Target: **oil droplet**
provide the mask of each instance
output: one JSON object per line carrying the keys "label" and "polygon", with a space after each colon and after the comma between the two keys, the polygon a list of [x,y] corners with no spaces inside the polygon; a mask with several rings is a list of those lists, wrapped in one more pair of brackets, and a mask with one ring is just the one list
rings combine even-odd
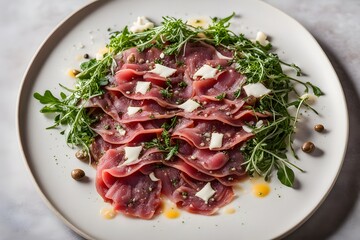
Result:
{"label": "oil droplet", "polygon": [[225,213],[228,214],[234,214],[236,212],[235,208],[231,207],[229,207],[225,209]]}
{"label": "oil droplet", "polygon": [[170,207],[172,208],[165,209],[164,214],[167,218],[172,219],[178,218],[180,215],[180,214],[179,210],[175,207]]}
{"label": "oil droplet", "polygon": [[260,182],[258,183],[254,183],[253,188],[252,186],[252,191],[255,196],[261,198],[267,196],[270,192],[270,187],[268,183],[264,182]]}
{"label": "oil droplet", "polygon": [[117,214],[115,210],[111,208],[102,208],[100,211],[100,215],[104,218],[108,220],[113,219]]}

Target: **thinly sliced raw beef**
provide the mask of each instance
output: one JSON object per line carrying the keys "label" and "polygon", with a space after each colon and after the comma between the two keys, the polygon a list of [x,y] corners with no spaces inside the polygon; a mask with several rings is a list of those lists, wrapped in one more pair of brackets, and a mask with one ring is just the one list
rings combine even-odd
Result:
{"label": "thinly sliced raw beef", "polygon": [[219,121],[211,120],[213,121],[198,120],[194,120],[191,125],[183,128],[177,128],[172,135],[173,138],[178,138],[186,141],[190,144],[194,146],[199,149],[208,149],[210,144],[212,133],[218,133],[223,134],[222,146],[215,150],[224,150],[229,149],[242,142],[244,142],[253,137],[253,134],[248,132],[244,131],[242,127],[234,127]]}
{"label": "thinly sliced raw beef", "polygon": [[106,193],[105,198],[112,203],[115,209],[123,213],[132,217],[137,217],[145,219],[151,219],[159,208],[161,203],[160,195],[161,193],[161,182],[159,181],[155,182],[150,179],[150,177],[139,172],[137,172],[127,177],[117,179],[117,180],[109,189]]}
{"label": "thinly sliced raw beef", "polygon": [[98,193],[103,197],[105,201],[109,202],[114,206],[116,210],[128,215],[145,219],[151,219],[160,206],[161,182],[153,182],[148,175],[145,175],[138,171],[142,166],[155,162],[159,162],[158,158],[162,158],[161,154],[154,150],[147,150],[138,161],[129,165],[121,165],[125,160],[123,146],[115,149],[109,149],[101,159],[97,168],[96,185]]}
{"label": "thinly sliced raw beef", "polygon": [[206,184],[206,182],[195,180],[189,177],[176,169],[170,168],[160,168],[155,171],[156,177],[160,179],[162,183],[163,187],[163,193],[170,199],[177,204],[178,207],[186,210],[193,213],[208,215],[214,214],[219,208],[225,205],[231,201],[234,196],[234,194],[231,187],[225,186],[215,180],[211,181],[211,185],[215,192],[215,193],[207,203],[202,199],[194,195]]}
{"label": "thinly sliced raw beef", "polygon": [[140,122],[120,123],[116,121],[108,115],[102,115],[99,120],[92,126],[94,131],[100,135],[106,142],[113,144],[124,144],[133,141],[136,137],[140,137],[145,140],[150,138],[148,136],[146,139],[146,135],[155,135],[160,133],[164,130],[160,126],[165,122],[161,119],[154,121]]}
{"label": "thinly sliced raw beef", "polygon": [[[97,117],[97,121],[92,123],[91,127],[98,135],[90,147],[91,156],[97,164],[96,187],[99,194],[117,210],[132,217],[151,219],[160,212],[161,195],[167,197],[180,208],[192,213],[207,215],[215,214],[218,209],[232,201],[234,194],[232,187],[247,176],[243,166],[244,158],[240,149],[255,134],[244,131],[243,126],[248,125],[256,126],[260,119],[265,126],[271,113],[255,111],[256,103],[248,102],[243,87],[247,78],[237,71],[232,60],[233,54],[230,50],[220,47],[216,47],[200,41],[187,43],[176,56],[163,54],[162,49],[153,47],[140,51],[136,48],[128,49],[116,56],[117,66],[115,75],[110,77],[110,84],[104,87],[105,95],[91,98],[85,105],[89,114]],[[125,147],[142,146],[139,156],[129,158],[125,153]],[[204,187],[211,188],[211,196],[204,197],[199,193]],[[200,68],[211,70],[211,74],[197,74]],[[180,105],[191,99],[189,108]],[[212,141],[217,137],[217,145]]]}

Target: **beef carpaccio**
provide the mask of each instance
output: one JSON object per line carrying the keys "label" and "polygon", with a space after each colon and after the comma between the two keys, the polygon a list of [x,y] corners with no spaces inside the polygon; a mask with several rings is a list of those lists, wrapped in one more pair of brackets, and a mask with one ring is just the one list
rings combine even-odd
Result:
{"label": "beef carpaccio", "polygon": [[233,57],[231,51],[215,47],[200,41],[188,43],[178,55],[165,55],[160,49],[152,47],[140,52],[137,48],[129,48],[116,57],[117,65],[116,72],[104,95],[90,99],[86,106],[99,119],[91,127],[98,135],[90,148],[93,160],[97,163],[96,187],[99,194],[117,210],[129,216],[150,219],[159,213],[162,196],[166,196],[180,208],[192,213],[208,215],[216,213],[218,209],[232,201],[234,194],[232,187],[246,176],[240,149],[254,135],[243,129],[244,125],[251,122],[265,121],[270,115],[253,111],[246,101],[246,93],[239,92],[246,78],[236,70],[231,61]]}
{"label": "beef carpaccio", "polygon": [[[319,97],[324,94],[321,89],[310,82],[304,82],[291,75],[301,76],[301,69],[295,64],[282,61],[263,32],[258,32],[255,39],[247,39],[243,33],[237,34],[229,28],[234,14],[224,18],[212,17],[210,23],[203,19],[197,19],[192,26],[186,21],[163,15],[161,25],[156,26],[144,17],[139,17],[133,25],[111,33],[106,52],[98,52],[95,58],[85,54],[87,61],[80,64],[80,69],[72,72],[76,80],[74,89],[63,87],[68,93],[60,92],[60,97],[56,97],[49,89],[43,95],[35,91],[34,96],[43,106],[40,112],[53,114],[54,124],[47,129],[65,126],[64,134],[68,145],[82,147],[78,158],[91,156],[90,162],[97,167],[96,188],[105,201],[111,203],[116,210],[131,217],[151,219],[161,212],[162,201],[165,197],[185,211],[205,215],[212,215],[234,198],[234,186],[247,176],[259,176],[269,181],[274,171],[281,184],[293,188],[295,181],[294,169],[305,172],[289,160],[288,157],[298,158],[292,141],[303,106],[317,114],[307,100],[313,96]],[[296,111],[294,115],[288,110],[295,107]]]}

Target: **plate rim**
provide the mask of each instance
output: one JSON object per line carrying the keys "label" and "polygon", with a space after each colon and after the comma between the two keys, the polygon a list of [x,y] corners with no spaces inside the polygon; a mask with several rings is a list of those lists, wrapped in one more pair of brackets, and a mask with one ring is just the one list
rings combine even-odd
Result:
{"label": "plate rim", "polygon": [[[71,13],[56,25],[43,41],[40,45],[30,61],[23,75],[17,97],[16,123],[17,137],[24,163],[37,191],[48,208],[69,228],[81,236],[87,239],[95,239],[87,234],[64,216],[54,205],[48,198],[43,191],[30,166],[28,161],[29,157],[29,153],[26,149],[24,139],[25,131],[21,125],[21,119],[24,113],[22,113],[24,98],[32,94],[26,91],[26,87],[31,84],[30,76],[35,74],[35,77],[39,72],[35,67],[36,63],[45,61],[48,55],[44,49],[53,42],[57,43],[62,39],[56,38],[63,30],[68,31],[69,29],[68,25],[73,21],[79,18],[78,14],[94,11],[100,6],[110,1],[111,0],[92,0]],[[327,198],[336,183],[342,168],[348,148],[349,134],[349,116],[347,104],[343,88],[339,78],[333,65],[324,50],[313,35],[297,20],[281,10],[264,1],[256,0],[256,1],[266,5],[272,9],[292,20],[301,28],[304,30],[317,46],[327,62],[331,68],[332,74],[337,78],[337,83],[340,87],[339,92],[343,101],[345,109],[344,121],[345,137],[346,140],[342,154],[336,174],[326,192],[316,206],[299,222],[291,228],[276,236],[275,239],[280,239],[285,237],[294,232],[302,226],[319,208]]]}
{"label": "plate rim", "polygon": [[[26,92],[26,88],[31,82],[30,76],[35,73],[36,76],[39,72],[34,68],[36,62],[42,62],[44,57],[45,59],[48,55],[44,49],[49,45],[51,45],[51,43],[57,34],[61,33],[64,28],[66,29],[68,24],[76,18],[78,18],[78,14],[84,13],[92,10],[96,10],[99,5],[103,4],[109,0],[92,0],[66,16],[63,20],[60,21],[44,39],[35,52],[28,65],[22,77],[21,83],[18,92],[17,96],[16,111],[16,128],[18,143],[20,147],[23,162],[32,181],[34,185],[36,190],[44,203],[55,215],[59,219],[70,229],[81,236],[87,239],[95,239],[87,234],[66,218],[54,205],[48,198],[43,191],[38,181],[35,177],[31,168],[28,161],[28,153],[24,144],[23,136],[25,135],[23,128],[21,125],[21,117],[25,114],[21,112],[24,97],[24,95],[28,96],[30,94]],[[55,39],[55,43],[59,41],[59,39]]]}

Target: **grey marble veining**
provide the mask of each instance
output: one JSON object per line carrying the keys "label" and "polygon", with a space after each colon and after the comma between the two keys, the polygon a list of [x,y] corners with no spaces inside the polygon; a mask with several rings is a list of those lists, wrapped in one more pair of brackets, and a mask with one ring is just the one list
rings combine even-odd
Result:
{"label": "grey marble veining", "polygon": [[[1,118],[0,131],[3,136],[0,140],[0,151],[2,155],[2,166],[0,170],[0,239],[82,239],[62,223],[45,205],[37,191],[26,168],[18,145],[15,114],[16,106],[16,100],[23,74],[32,57],[41,43],[57,24],[72,12],[86,4],[89,0],[69,0],[57,1],[35,0],[13,0],[11,1],[0,1],[0,27],[2,31],[0,41],[0,63],[1,81],[0,100]],[[307,222],[286,239],[359,239],[360,233],[360,201],[359,197],[360,181],[359,167],[360,151],[358,145],[360,141],[360,113],[359,109],[360,103],[359,95],[360,89],[360,0],[304,0],[300,1],[266,0],[266,2],[280,9],[297,20],[311,32],[321,45],[334,67],[339,77],[345,93],[350,115],[350,141],[343,168],[333,189],[323,204]]]}

